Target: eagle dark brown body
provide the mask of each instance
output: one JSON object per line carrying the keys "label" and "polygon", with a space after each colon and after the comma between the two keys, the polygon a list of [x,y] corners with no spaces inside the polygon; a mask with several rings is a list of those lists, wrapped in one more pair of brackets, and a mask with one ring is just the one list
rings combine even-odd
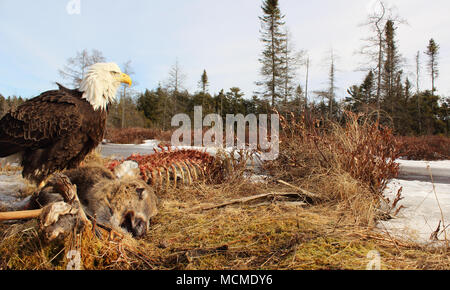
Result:
{"label": "eagle dark brown body", "polygon": [[0,159],[18,153],[22,156],[23,177],[33,181],[38,184],[44,180],[53,173],[60,170],[76,168],[92,150],[96,148],[103,139],[105,130],[107,113],[103,108],[95,111],[90,103],[82,98],[82,93],[77,90],[70,90],[58,84],[60,90],[46,91],[39,96],[29,100],[14,110],[5,115],[0,121]]}

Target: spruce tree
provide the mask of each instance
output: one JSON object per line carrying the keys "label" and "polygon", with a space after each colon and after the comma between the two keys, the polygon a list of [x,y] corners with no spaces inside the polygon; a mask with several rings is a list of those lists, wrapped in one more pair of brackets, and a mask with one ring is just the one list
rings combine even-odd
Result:
{"label": "spruce tree", "polygon": [[433,40],[435,39],[430,39],[429,44],[425,53],[429,58],[428,63],[428,67],[431,77],[432,83],[432,87],[431,92],[433,97],[436,90],[435,83],[436,78],[439,76],[438,63],[439,45]]}
{"label": "spruce tree", "polygon": [[397,48],[395,37],[395,30],[394,21],[390,20],[386,21],[385,36],[385,58],[382,79],[382,93],[384,104],[383,109],[390,113],[391,117],[395,119],[396,110],[395,109],[403,92],[403,85],[401,80],[402,76],[402,72],[400,68],[400,60],[401,58]]}
{"label": "spruce tree", "polygon": [[208,77],[205,69],[204,71],[199,82],[199,85],[204,95],[205,93],[206,95],[209,84]]}
{"label": "spruce tree", "polygon": [[361,87],[361,91],[363,95],[363,100],[362,100],[364,104],[368,105],[372,103],[376,102],[375,81],[375,76],[372,70],[370,70],[368,74],[366,76]]}
{"label": "spruce tree", "polygon": [[376,90],[375,75],[371,69],[366,76],[363,82],[360,86],[356,85],[350,87],[347,91],[350,96],[345,99],[348,109],[354,112],[362,112],[369,113],[369,108],[371,104],[376,104]]}
{"label": "spruce tree", "polygon": [[262,87],[263,91],[259,93],[265,98],[270,98],[272,108],[274,108],[277,100],[278,99],[283,97],[283,88],[285,84],[283,81],[283,70],[285,69],[284,54],[286,47],[286,35],[283,28],[284,24],[283,20],[284,16],[281,13],[278,0],[263,0],[262,10],[264,15],[260,17],[261,23],[261,40],[264,45],[262,56],[259,60],[262,65],[261,71],[262,81],[256,83],[257,85]]}

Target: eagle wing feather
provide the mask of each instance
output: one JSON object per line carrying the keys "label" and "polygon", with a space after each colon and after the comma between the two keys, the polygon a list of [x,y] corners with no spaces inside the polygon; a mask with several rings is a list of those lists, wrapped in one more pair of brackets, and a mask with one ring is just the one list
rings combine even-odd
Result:
{"label": "eagle wing feather", "polygon": [[[76,103],[68,93],[59,89],[58,91],[48,91],[35,98],[30,100],[5,116],[0,123],[0,144],[13,146],[17,146],[17,152],[27,149],[35,149],[44,147],[50,143],[71,133],[79,129],[82,123],[81,116]],[[1,155],[4,151],[1,145],[0,150]],[[10,151],[14,149],[11,146]]]}

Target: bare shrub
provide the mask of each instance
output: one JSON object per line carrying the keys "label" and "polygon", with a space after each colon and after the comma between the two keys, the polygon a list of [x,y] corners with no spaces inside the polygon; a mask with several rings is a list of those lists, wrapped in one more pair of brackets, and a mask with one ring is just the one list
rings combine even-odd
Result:
{"label": "bare shrub", "polygon": [[335,205],[344,212],[350,213],[356,222],[369,225],[376,218],[378,205],[383,196],[383,192],[389,180],[396,177],[399,171],[399,166],[395,161],[399,156],[398,144],[393,135],[392,130],[370,121],[362,115],[346,113],[343,126],[337,123],[314,119],[306,120],[304,116],[298,117],[291,114],[288,119],[280,115],[280,120],[282,128],[279,159],[265,163],[265,168],[274,178],[288,181],[321,195],[323,199],[328,201]]}

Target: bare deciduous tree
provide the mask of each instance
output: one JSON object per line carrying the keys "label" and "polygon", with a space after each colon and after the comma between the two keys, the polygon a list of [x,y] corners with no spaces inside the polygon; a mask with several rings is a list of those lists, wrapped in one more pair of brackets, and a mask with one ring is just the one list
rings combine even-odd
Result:
{"label": "bare deciduous tree", "polygon": [[383,0],[378,0],[378,9],[375,9],[370,15],[369,13],[367,20],[359,26],[365,26],[369,28],[373,34],[367,38],[363,39],[365,41],[365,45],[360,49],[359,53],[367,57],[369,63],[373,64],[369,67],[361,67],[360,69],[364,71],[372,70],[376,75],[376,99],[377,109],[380,111],[382,82],[382,76],[385,48],[385,34],[386,24],[389,20],[395,23],[399,23],[406,24],[407,22],[394,12],[394,8],[387,6]]}
{"label": "bare deciduous tree", "polygon": [[166,85],[169,90],[172,94],[178,92],[183,89],[184,82],[187,76],[183,73],[178,60],[177,58],[175,63],[171,68],[169,72],[169,77],[166,83]]}
{"label": "bare deciduous tree", "polygon": [[[121,127],[124,128],[126,127],[126,116],[125,118],[126,105],[127,99],[130,98],[129,96],[131,92],[128,90],[128,85],[123,84],[123,90],[121,96],[121,108],[122,112],[121,121]],[[134,75],[135,72],[133,70],[131,66],[131,60],[129,60],[123,64],[122,68],[122,72],[130,76]],[[136,82],[133,82],[132,86],[136,86]]]}
{"label": "bare deciduous tree", "polygon": [[75,57],[68,58],[66,65],[61,69],[59,71],[60,76],[67,81],[66,83],[73,86],[75,88],[79,88],[82,80],[86,72],[87,68],[93,64],[106,61],[106,59],[101,51],[94,49],[89,52],[87,49],[77,52]]}
{"label": "bare deciduous tree", "polygon": [[305,54],[304,50],[297,51],[292,40],[291,34],[286,27],[285,34],[285,46],[283,54],[284,54],[283,58],[284,66],[281,77],[283,80],[283,90],[284,104],[286,104],[289,100],[295,94],[296,86],[296,81],[298,70],[300,66],[305,64],[304,56]]}
{"label": "bare deciduous tree", "polygon": [[325,90],[321,90],[313,92],[318,96],[322,98],[322,103],[324,103],[324,99],[328,99],[328,115],[331,120],[333,116],[333,103],[335,102],[336,94],[336,70],[337,72],[336,66],[336,62],[337,58],[338,58],[333,49],[331,49],[329,53],[329,58],[327,58],[327,62],[328,62],[327,66],[329,67],[328,78],[328,88]]}

